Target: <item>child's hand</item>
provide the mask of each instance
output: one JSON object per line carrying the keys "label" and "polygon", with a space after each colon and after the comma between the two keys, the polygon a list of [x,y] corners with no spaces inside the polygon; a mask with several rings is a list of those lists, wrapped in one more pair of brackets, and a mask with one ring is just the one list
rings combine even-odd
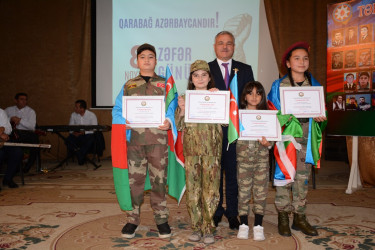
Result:
{"label": "child's hand", "polygon": [[185,112],[185,101],[183,97],[182,96],[178,96],[178,106],[179,106],[181,110],[179,115],[182,116],[184,116]]}
{"label": "child's hand", "polygon": [[209,91],[214,92],[219,91],[219,89],[217,88],[212,88],[210,89],[209,90]]}
{"label": "child's hand", "polygon": [[185,107],[185,101],[183,97],[182,96],[178,96],[178,106],[182,109],[186,108]]}
{"label": "child's hand", "polygon": [[265,147],[267,147],[271,146],[271,143],[267,141],[267,140],[263,135],[261,140],[259,139],[258,138],[258,142]]}
{"label": "child's hand", "polygon": [[158,128],[161,130],[164,130],[165,131],[169,129],[171,127],[169,121],[167,120],[165,120],[162,126],[161,124]]}
{"label": "child's hand", "polygon": [[126,130],[130,130],[131,128],[131,126],[129,125],[127,120],[125,118],[125,124],[126,122],[125,126],[126,124],[125,128],[126,126]]}
{"label": "child's hand", "polygon": [[324,116],[320,116],[318,117],[313,118],[314,120],[314,121],[318,122],[322,122],[328,119]]}

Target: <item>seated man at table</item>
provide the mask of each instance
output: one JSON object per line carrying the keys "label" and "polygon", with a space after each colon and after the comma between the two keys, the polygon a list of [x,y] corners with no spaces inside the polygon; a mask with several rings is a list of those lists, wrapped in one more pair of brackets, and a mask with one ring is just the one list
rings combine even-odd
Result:
{"label": "seated man at table", "polygon": [[[94,143],[95,139],[93,131],[73,131],[68,137],[66,141],[67,148],[70,155],[75,154],[77,158],[79,165],[83,165],[85,163],[85,159],[87,154]],[[98,125],[97,118],[95,114],[87,109],[86,101],[82,100],[77,100],[75,103],[75,111],[71,115],[69,125]]]}
{"label": "seated man at table", "polygon": [[[11,142],[36,144],[40,142],[37,134],[35,133],[36,119],[36,114],[34,110],[28,106],[28,95],[25,93],[17,93],[14,98],[15,102],[15,106],[7,107],[5,110],[12,126],[13,132],[10,137]],[[27,162],[23,170],[26,174],[28,172],[35,162],[38,154],[38,149],[34,148],[29,148],[30,154]]]}
{"label": "seated man at table", "polygon": [[[21,147],[16,147],[6,146],[2,147],[0,143],[0,166],[4,160],[7,160],[7,168],[4,175],[3,180],[3,185],[6,186],[6,185],[10,188],[17,188],[18,186],[13,180],[13,178],[17,172],[22,160],[23,156],[23,152]],[[7,114],[4,110],[0,109],[0,142],[5,142],[9,140],[9,135],[12,130]]]}

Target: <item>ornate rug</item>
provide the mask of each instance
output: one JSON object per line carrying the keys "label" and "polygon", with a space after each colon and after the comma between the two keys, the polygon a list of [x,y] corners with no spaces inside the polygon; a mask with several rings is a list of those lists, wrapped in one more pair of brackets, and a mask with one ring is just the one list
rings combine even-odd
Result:
{"label": "ornate rug", "polygon": [[[237,232],[229,229],[227,220],[223,219],[216,231],[214,244],[206,245],[202,242],[195,243],[187,241],[187,237],[191,234],[190,221],[183,198],[179,207],[174,199],[168,197],[168,207],[170,211],[169,223],[172,229],[172,237],[168,239],[160,239],[153,218],[153,214],[149,204],[149,195],[146,193],[141,212],[141,223],[134,239],[126,239],[121,237],[121,230],[126,221],[126,215],[119,209],[114,191],[111,168],[109,164],[95,171],[90,168],[85,168],[74,166],[45,174],[38,174],[26,176],[26,185],[16,189],[3,189],[0,193],[0,249],[70,249],[194,249],[276,249],[280,250],[289,249],[375,249],[375,190],[370,188],[358,190],[351,195],[345,194],[345,189],[340,186],[330,186],[324,185],[324,189],[309,190],[307,214],[310,223],[316,226],[319,232],[319,236],[313,237],[306,236],[299,232],[292,230],[292,237],[282,237],[277,232],[277,215],[273,202],[275,191],[271,188],[268,197],[267,213],[264,218],[265,241],[257,242],[252,239],[252,229],[247,240],[240,240],[236,238]],[[253,217],[249,217],[252,224]]]}

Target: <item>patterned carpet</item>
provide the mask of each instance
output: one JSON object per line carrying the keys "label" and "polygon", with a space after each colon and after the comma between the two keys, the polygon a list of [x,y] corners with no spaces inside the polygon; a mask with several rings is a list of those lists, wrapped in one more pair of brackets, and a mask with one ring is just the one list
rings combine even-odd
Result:
{"label": "patterned carpet", "polygon": [[16,189],[3,188],[0,195],[0,249],[93,249],[225,249],[375,249],[375,188],[360,189],[351,195],[345,194],[345,183],[348,177],[344,173],[317,173],[317,190],[309,190],[307,214],[310,222],[317,227],[320,236],[308,237],[297,231],[292,231],[292,237],[281,237],[277,232],[277,215],[273,202],[275,192],[271,187],[267,203],[267,212],[264,218],[265,242],[255,242],[251,237],[247,240],[236,239],[236,231],[230,230],[226,218],[220,223],[215,234],[215,244],[207,245],[201,242],[195,243],[189,242],[187,238],[191,232],[189,217],[183,200],[179,207],[174,199],[168,197],[168,206],[170,210],[169,222],[172,228],[172,237],[168,239],[159,239],[149,202],[149,194],[146,195],[141,214],[141,224],[136,233],[136,237],[130,240],[122,238],[120,232],[126,221],[124,213],[119,209],[114,191],[110,161],[103,161],[103,166],[95,171],[89,166],[80,166],[72,164],[56,171],[43,174],[34,174],[25,177],[26,185]]}

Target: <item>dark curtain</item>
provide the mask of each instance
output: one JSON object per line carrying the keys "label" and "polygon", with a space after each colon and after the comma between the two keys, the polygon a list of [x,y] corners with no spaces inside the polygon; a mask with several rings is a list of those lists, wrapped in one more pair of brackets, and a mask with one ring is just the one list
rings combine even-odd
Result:
{"label": "dark curtain", "polygon": [[[91,12],[91,0],[83,0],[0,0],[0,81],[1,87],[0,108],[5,108],[14,104],[14,95],[18,92],[26,92],[29,96],[29,106],[37,112],[37,125],[61,125],[68,124],[70,116],[73,110],[75,100],[80,99],[87,100],[89,108],[91,104]],[[49,143],[53,145],[50,151],[43,154],[44,158],[49,156],[53,158],[65,156],[65,146],[59,138],[55,135],[40,136],[41,143]],[[109,110],[94,110],[100,124],[111,125],[111,114]],[[110,133],[104,133],[107,149],[103,156],[110,156]]]}

